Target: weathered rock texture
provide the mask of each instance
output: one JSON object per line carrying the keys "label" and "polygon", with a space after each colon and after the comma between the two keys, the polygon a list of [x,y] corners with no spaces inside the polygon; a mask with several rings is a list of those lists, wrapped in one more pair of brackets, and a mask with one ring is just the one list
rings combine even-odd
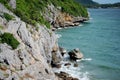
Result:
{"label": "weathered rock texture", "polygon": [[[14,16],[14,20],[10,20],[9,22],[3,17],[0,16],[0,26],[4,27],[2,28],[4,29],[0,30],[1,33],[8,32],[13,34],[16,39],[20,42],[20,44],[17,49],[13,50],[10,46],[5,43],[4,44],[0,44],[0,80],[58,80],[51,68],[51,62],[52,62],[56,63],[60,61],[62,57],[59,51],[59,47],[58,47],[56,35],[54,33],[43,26],[40,25],[34,26],[27,24],[26,23],[22,21],[11,12],[6,9],[1,3],[0,5],[0,15],[4,14],[2,13],[7,13]],[[13,2],[9,3],[12,4]],[[14,4],[13,9],[15,6]]]}

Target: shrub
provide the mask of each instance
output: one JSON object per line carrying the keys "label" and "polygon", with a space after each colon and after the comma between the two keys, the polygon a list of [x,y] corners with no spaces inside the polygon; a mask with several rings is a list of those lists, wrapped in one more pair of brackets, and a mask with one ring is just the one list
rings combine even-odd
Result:
{"label": "shrub", "polygon": [[88,17],[87,9],[79,4],[80,3],[75,2],[75,0],[51,0],[51,2],[55,5],[53,6],[59,7],[57,6],[61,6],[63,12],[69,13],[70,14],[74,16],[77,16]]}
{"label": "shrub", "polygon": [[4,16],[7,21],[12,20],[14,17],[13,16],[8,14],[9,13],[4,13]]}
{"label": "shrub", "polygon": [[16,49],[20,43],[14,38],[13,34],[9,33],[5,33],[0,36],[1,37],[1,41],[2,43],[6,43],[12,47],[14,49]]}
{"label": "shrub", "polygon": [[3,26],[0,25],[0,30],[3,29]]}

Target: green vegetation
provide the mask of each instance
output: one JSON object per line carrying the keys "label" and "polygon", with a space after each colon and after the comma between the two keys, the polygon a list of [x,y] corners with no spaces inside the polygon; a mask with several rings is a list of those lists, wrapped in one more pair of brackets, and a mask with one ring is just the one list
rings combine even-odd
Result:
{"label": "green vegetation", "polygon": [[3,3],[8,9],[12,10],[13,9],[9,6],[8,2],[11,0],[0,0],[0,3]]}
{"label": "green vegetation", "polygon": [[[27,22],[27,23],[35,25],[37,23],[45,24],[47,27],[48,28],[50,28],[50,23],[41,15],[45,13],[45,9],[47,6],[47,5],[52,3],[55,7],[61,7],[62,12],[65,12],[71,14],[69,15],[77,16],[88,17],[88,14],[86,8],[82,6],[78,3],[73,0],[16,0],[16,9],[13,10],[16,15],[20,17],[23,21]],[[1,0],[0,3],[1,1],[4,5],[8,5],[8,3],[6,3],[10,0]]]}
{"label": "green vegetation", "polygon": [[65,12],[69,13],[70,14],[75,16],[79,16],[88,17],[88,14],[86,9],[76,2],[72,0],[17,0],[17,7],[15,11],[16,14],[20,17],[22,17],[20,18],[28,23],[35,25],[37,21],[38,22],[42,24],[44,24],[48,27],[46,28],[50,28],[50,26],[49,22],[45,20],[43,16],[42,17],[41,13],[44,13],[45,10],[43,9],[48,6],[47,5],[52,3],[53,4],[57,7],[61,6],[62,7],[62,11]]}
{"label": "green vegetation", "polygon": [[97,8],[99,5],[99,3],[95,2],[92,0],[76,0],[76,1],[81,3],[83,5],[89,8]]}
{"label": "green vegetation", "polygon": [[3,29],[3,26],[0,25],[0,30]]}
{"label": "green vegetation", "polygon": [[22,20],[30,24],[36,25],[37,22],[41,24],[45,24],[48,28],[50,28],[50,25],[46,25],[47,24],[48,24],[50,23],[46,20],[45,20],[43,16],[41,14],[43,10],[44,12],[44,7],[48,6],[47,5],[46,6],[47,2],[43,0],[44,1],[38,0],[16,0],[17,2],[17,6],[15,10],[13,11],[15,12],[17,16],[21,17]]}
{"label": "green vegetation", "polygon": [[4,16],[7,21],[9,21],[13,19],[14,17],[13,16],[8,14],[9,13],[4,13]]}
{"label": "green vegetation", "polygon": [[69,13],[70,14],[74,16],[77,16],[88,17],[88,14],[86,8],[82,6],[78,3],[73,0],[51,0],[52,3],[57,7],[61,6],[63,12]]}
{"label": "green vegetation", "polygon": [[102,8],[120,8],[120,2],[112,4],[100,4],[96,2],[95,2],[92,0],[77,0],[75,1],[79,2],[86,7],[91,8],[97,8],[101,7]]}
{"label": "green vegetation", "polygon": [[120,2],[112,4],[101,4],[100,7],[103,8],[120,8]]}
{"label": "green vegetation", "polygon": [[2,43],[6,43],[12,47],[14,49],[16,49],[20,43],[14,38],[13,34],[9,33],[5,33],[1,35],[0,34],[0,38]]}

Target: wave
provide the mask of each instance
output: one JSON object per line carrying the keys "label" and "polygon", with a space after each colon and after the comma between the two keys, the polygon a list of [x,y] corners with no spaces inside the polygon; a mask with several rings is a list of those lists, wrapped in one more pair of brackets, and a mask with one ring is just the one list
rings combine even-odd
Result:
{"label": "wave", "polygon": [[90,18],[91,21],[93,18]]}
{"label": "wave", "polygon": [[84,26],[81,24],[79,25],[78,26],[82,27],[80,26]]}
{"label": "wave", "polygon": [[84,58],[80,60],[77,60],[77,62],[84,61],[91,61],[93,59],[91,58]]}
{"label": "wave", "polygon": [[64,66],[65,63],[69,63],[71,61],[63,61],[61,62],[62,64],[61,68],[57,69],[58,68],[53,68],[54,73],[55,72],[59,72],[62,71],[70,74],[70,76],[77,78],[80,80],[90,80],[89,77],[89,72],[85,71],[87,72],[83,72],[81,71],[83,67],[81,67],[83,65],[79,65],[81,66],[79,67],[74,67],[74,62],[73,64],[72,62],[70,66]]}
{"label": "wave", "polygon": [[91,58],[84,58],[81,60],[86,61],[91,61],[93,59]]}
{"label": "wave", "polygon": [[62,35],[60,34],[56,34],[57,39],[58,38],[62,37]]}
{"label": "wave", "polygon": [[79,79],[82,80],[90,80],[88,76],[89,74],[90,73],[86,72],[83,74],[83,78]]}

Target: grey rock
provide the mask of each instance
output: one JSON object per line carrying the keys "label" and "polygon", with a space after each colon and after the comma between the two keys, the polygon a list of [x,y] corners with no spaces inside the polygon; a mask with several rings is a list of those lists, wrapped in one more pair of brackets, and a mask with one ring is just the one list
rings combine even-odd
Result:
{"label": "grey rock", "polygon": [[83,58],[83,54],[80,52],[78,48],[74,49],[67,53],[69,54],[70,58],[71,59],[77,61],[75,60]]}
{"label": "grey rock", "polygon": [[64,66],[70,66],[72,64],[70,63],[65,63]]}
{"label": "grey rock", "polygon": [[9,3],[9,4],[14,10],[16,7],[16,0],[10,0]]}
{"label": "grey rock", "polygon": [[76,63],[74,63],[74,67],[78,67],[78,64]]}
{"label": "grey rock", "polygon": [[61,55],[64,56],[64,54],[68,53],[67,52],[64,48],[60,47],[59,47]]}

